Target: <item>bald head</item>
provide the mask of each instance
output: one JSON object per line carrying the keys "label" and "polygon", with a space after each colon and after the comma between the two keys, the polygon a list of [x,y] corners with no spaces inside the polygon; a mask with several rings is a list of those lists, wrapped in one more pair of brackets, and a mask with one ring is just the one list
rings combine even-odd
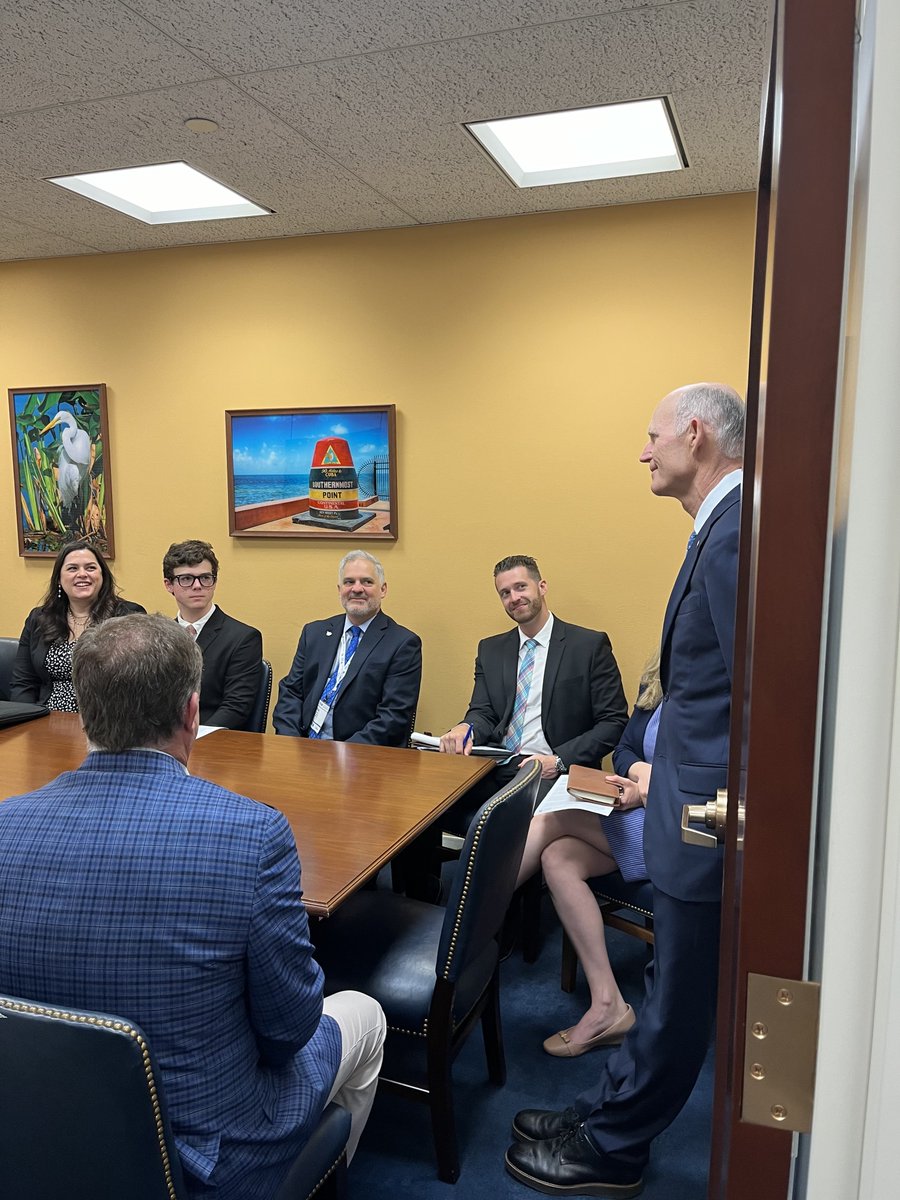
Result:
{"label": "bald head", "polygon": [[648,432],[648,441],[640,458],[650,469],[651,489],[655,495],[676,497],[690,515],[695,516],[703,500],[722,477],[741,466],[745,416],[744,404],[737,392],[724,384],[698,383],[681,387],[666,395],[654,411]]}

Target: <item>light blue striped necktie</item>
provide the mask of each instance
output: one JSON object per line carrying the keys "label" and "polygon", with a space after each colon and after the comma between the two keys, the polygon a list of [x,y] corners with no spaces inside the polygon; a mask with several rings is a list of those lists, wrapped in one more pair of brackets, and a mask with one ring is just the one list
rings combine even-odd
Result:
{"label": "light blue striped necktie", "polygon": [[689,552],[692,548],[696,541],[698,537],[698,533],[696,531],[692,531],[689,537],[687,544],[687,551]]}
{"label": "light blue striped necktie", "polygon": [[526,707],[532,679],[537,643],[535,639],[525,639],[525,652],[520,665],[517,679],[516,692],[512,715],[505,742],[506,748],[515,751],[520,748],[524,727]]}

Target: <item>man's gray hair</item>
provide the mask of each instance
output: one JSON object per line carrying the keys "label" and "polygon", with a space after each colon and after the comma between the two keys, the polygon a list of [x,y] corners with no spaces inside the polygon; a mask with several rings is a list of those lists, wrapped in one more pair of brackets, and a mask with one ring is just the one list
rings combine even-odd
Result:
{"label": "man's gray hair", "polygon": [[360,559],[364,560],[370,563],[377,577],[379,585],[383,585],[385,581],[385,574],[382,564],[379,559],[370,553],[361,549],[348,552],[342,559],[339,565],[338,576],[339,583],[342,582],[347,564],[352,561]]}
{"label": "man's gray hair", "polygon": [[89,628],[78,640],[74,649],[72,675],[80,713],[88,740],[95,748],[116,753],[140,747],[157,747],[166,743],[179,727],[192,693],[199,692],[203,661],[201,651],[188,632],[175,621],[160,615],[128,614]]}
{"label": "man's gray hair", "polygon": [[745,423],[745,405],[739,394],[726,384],[700,383],[685,388],[679,393],[675,410],[675,435],[680,436],[685,433],[692,418],[696,417],[713,433],[721,453],[728,459],[741,459],[743,451]]}

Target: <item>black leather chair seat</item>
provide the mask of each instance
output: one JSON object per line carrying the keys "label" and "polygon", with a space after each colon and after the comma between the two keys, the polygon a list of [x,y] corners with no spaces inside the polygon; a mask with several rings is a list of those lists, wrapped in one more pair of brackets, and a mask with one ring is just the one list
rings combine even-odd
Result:
{"label": "black leather chair seat", "polygon": [[653,917],[653,887],[649,880],[625,881],[617,871],[606,875],[595,877],[589,880],[589,884],[600,901],[607,900],[625,906],[638,912],[649,918]]}
{"label": "black leather chair seat", "polygon": [[[382,1075],[425,1080],[426,1066],[421,1046],[436,980],[435,965],[446,910],[438,906],[410,900],[398,905],[392,892],[363,891],[350,898],[335,915],[322,922],[316,931],[316,956],[325,974],[327,994],[348,989],[365,991],[377,998],[385,1012],[391,1036],[386,1042]],[[493,939],[461,974],[454,993],[453,1028],[467,1016],[485,991],[495,969],[498,956],[498,945]]]}

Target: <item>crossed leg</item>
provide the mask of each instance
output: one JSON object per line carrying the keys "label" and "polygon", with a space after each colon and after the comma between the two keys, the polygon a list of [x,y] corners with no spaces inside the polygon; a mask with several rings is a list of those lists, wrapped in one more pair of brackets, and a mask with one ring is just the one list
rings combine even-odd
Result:
{"label": "crossed leg", "polygon": [[602,818],[584,810],[566,809],[538,815],[532,820],[517,882],[518,886],[541,866],[560,919],[574,946],[582,964],[591,994],[591,1005],[568,1035],[573,1044],[583,1043],[602,1032],[624,1015],[627,1007],[616,982],[607,953],[603,920],[595,897],[586,881],[590,878],[615,871],[617,866],[602,828]]}

